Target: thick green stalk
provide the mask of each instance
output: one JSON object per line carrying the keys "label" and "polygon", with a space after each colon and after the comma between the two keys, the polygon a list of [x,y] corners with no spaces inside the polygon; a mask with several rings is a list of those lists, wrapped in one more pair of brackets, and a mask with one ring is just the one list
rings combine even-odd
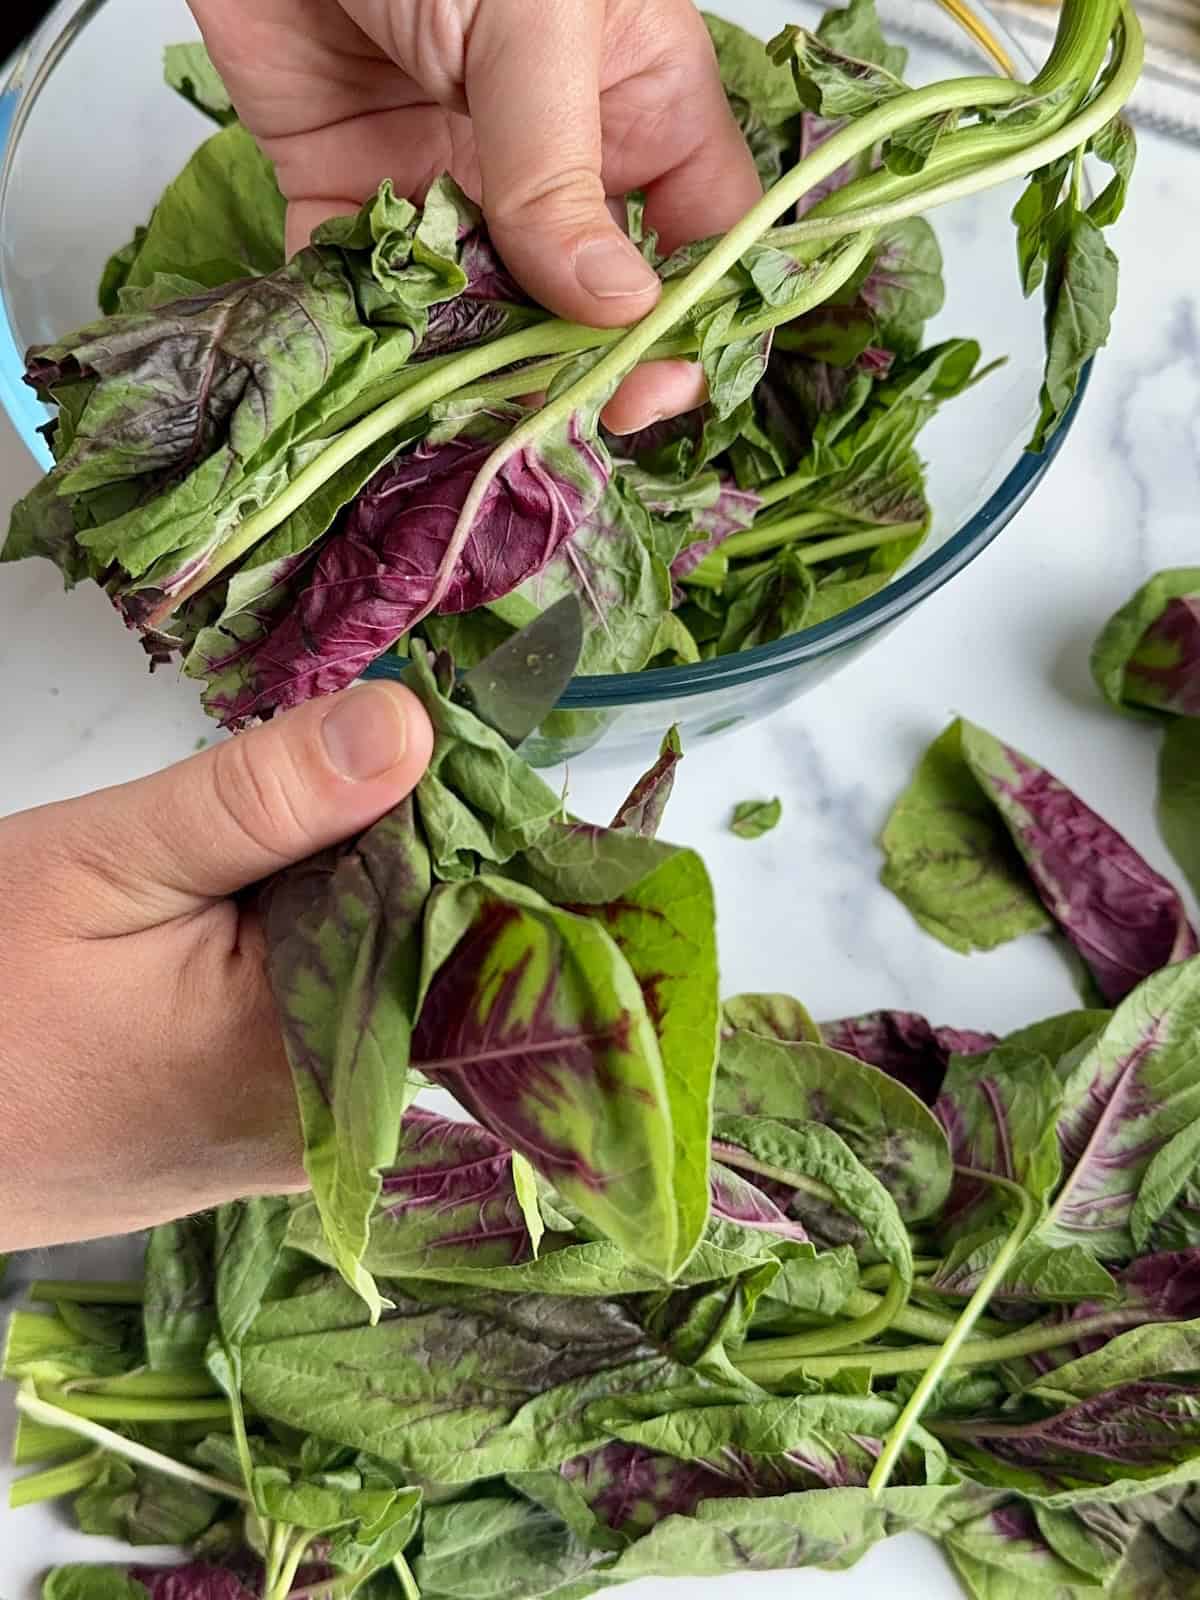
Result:
{"label": "thick green stalk", "polygon": [[210,1377],[202,1374],[184,1375],[152,1373],[142,1371],[106,1378],[84,1376],[65,1381],[60,1387],[63,1395],[79,1396],[90,1395],[130,1399],[177,1400],[218,1399],[220,1393]]}
{"label": "thick green stalk", "polygon": [[1022,92],[1019,85],[987,78],[961,78],[901,95],[845,126],[783,176],[754,208],[702,258],[685,278],[667,284],[658,304],[578,381],[520,425],[497,447],[476,476],[444,555],[425,607],[412,621],[415,626],[441,602],[489,488],[510,460],[567,422],[578,411],[601,404],[660,338],[664,337],[783,215],[814,187],[832,176],[839,168],[903,126],[942,111],[978,105],[1003,105]]}
{"label": "thick green stalk", "polygon": [[885,1488],[911,1436],[946,1372],[966,1342],[980,1316],[985,1313],[992,1297],[1033,1227],[1037,1217],[1037,1208],[1031,1195],[1019,1185],[981,1170],[956,1166],[958,1175],[993,1184],[1017,1204],[1017,1222],[973,1294],[935,1360],[924,1373],[888,1436],[868,1481],[871,1494],[877,1497]]}
{"label": "thick green stalk", "polygon": [[243,1487],[192,1468],[60,1406],[42,1399],[29,1383],[17,1390],[16,1405],[19,1412],[48,1426],[70,1431],[119,1457],[220,1496],[248,1503],[251,1497]]}
{"label": "thick green stalk", "polygon": [[1068,0],[1062,9],[1056,40],[1049,57],[1027,92],[1031,99],[1038,96],[1053,97],[1033,112],[1036,121],[1008,125],[984,124],[949,133],[942,138],[918,174],[899,175],[882,168],[857,179],[826,197],[808,214],[813,218],[835,216],[891,201],[957,173],[981,168],[1058,131],[1069,122],[1090,90],[1107,54],[1116,18],[1116,0]]}
{"label": "thick green stalk", "polygon": [[[893,1272],[882,1297],[868,1296],[871,1305],[864,1304],[860,1314],[809,1333],[791,1336],[788,1344],[802,1353],[824,1354],[869,1341],[891,1327],[908,1299],[908,1281],[898,1273]],[[722,1164],[768,1178],[827,1203],[837,1204],[837,1195],[827,1185],[804,1175],[758,1160],[742,1150],[719,1142],[714,1143],[714,1153]]]}
{"label": "thick green stalk", "polygon": [[61,1465],[15,1479],[10,1488],[8,1503],[11,1510],[15,1510],[76,1493],[89,1486],[98,1474],[103,1461],[103,1451],[95,1450]]}
{"label": "thick green stalk", "polygon": [[803,545],[796,553],[797,559],[806,565],[814,565],[850,554],[859,553],[889,543],[914,537],[925,530],[926,522],[890,525],[885,527],[871,526],[859,532]]}
{"label": "thick green stalk", "polygon": [[1018,178],[1072,153],[1120,113],[1137,83],[1144,60],[1144,34],[1134,12],[1123,0],[1122,13],[1125,24],[1120,59],[1104,88],[1066,124],[1054,132],[1029,141],[1001,159],[976,165],[962,175],[924,181],[923,173],[910,180],[906,194],[894,201],[860,207],[843,215],[813,216],[779,231],[777,245],[784,249],[807,242],[835,238],[863,227],[878,229]]}
{"label": "thick green stalk", "polygon": [[[874,234],[864,230],[844,251],[839,251],[820,273],[815,274],[810,284],[782,307],[769,307],[754,315],[742,312],[721,335],[713,337],[713,348],[722,348],[796,320],[826,302],[853,277],[874,245]],[[578,355],[578,350],[467,386],[461,392],[461,399],[506,399],[544,392]],[[640,358],[644,362],[695,357],[699,350],[699,338],[691,332],[658,341]],[[614,344],[625,335],[625,329],[596,330],[595,349]]]}
{"label": "thick green stalk", "polygon": [[[735,1365],[747,1376],[764,1385],[783,1383],[802,1367],[805,1374],[814,1378],[831,1378],[849,1368],[865,1370],[874,1378],[926,1371],[942,1356],[944,1345],[917,1345],[899,1348],[859,1348],[828,1356],[797,1357],[794,1337],[752,1341],[739,1353]],[[1108,1311],[1072,1322],[1029,1328],[1013,1334],[961,1344],[948,1364],[950,1368],[993,1366],[1046,1352],[1103,1333],[1112,1333],[1144,1322],[1144,1313]]]}
{"label": "thick green stalk", "polygon": [[421,1600],[419,1587],[405,1557],[401,1554],[393,1558],[393,1569],[399,1581],[406,1600]]}
{"label": "thick green stalk", "polygon": [[264,1591],[264,1600],[287,1600],[291,1593],[295,1578],[314,1536],[306,1530],[290,1530],[285,1530],[279,1546],[279,1558],[273,1574],[269,1572]]}
{"label": "thick green stalk", "polygon": [[50,1404],[67,1414],[102,1421],[114,1421],[132,1424],[204,1421],[229,1421],[229,1405],[226,1399],[164,1399],[129,1397],[109,1394],[83,1394],[47,1387],[45,1394]]}
{"label": "thick green stalk", "polygon": [[[862,1270],[859,1277],[859,1288],[874,1290],[885,1287],[890,1275],[890,1268],[883,1264],[875,1264]],[[929,1256],[914,1257],[913,1266],[914,1273],[918,1276],[936,1271],[942,1264],[942,1258]]]}
{"label": "thick green stalk", "polygon": [[144,1298],[143,1284],[133,1282],[78,1281],[44,1279],[31,1282],[28,1292],[29,1299],[42,1302],[66,1302],[80,1304],[141,1305]]}
{"label": "thick green stalk", "polygon": [[[728,577],[729,560],[775,549],[801,539],[821,524],[837,524],[837,520],[817,513],[804,513],[734,535],[698,564],[683,580],[684,585],[720,589]],[[926,523],[922,521],[888,526],[868,525],[849,533],[801,545],[796,552],[796,558],[806,566],[875,548],[883,544],[913,537],[925,531]],[[742,577],[766,570],[773,564],[768,561],[740,570]]]}
{"label": "thick green stalk", "polygon": [[[953,1331],[955,1320],[953,1316],[916,1307],[909,1303],[893,1319],[891,1331],[926,1340],[943,1340]],[[881,1296],[860,1288],[852,1293],[843,1307],[843,1312],[850,1317],[859,1318],[869,1315],[878,1309],[882,1302]]]}

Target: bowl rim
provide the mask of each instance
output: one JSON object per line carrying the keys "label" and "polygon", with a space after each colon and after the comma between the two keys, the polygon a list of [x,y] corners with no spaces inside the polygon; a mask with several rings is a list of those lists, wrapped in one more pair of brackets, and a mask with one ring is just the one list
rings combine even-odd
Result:
{"label": "bowl rim", "polygon": [[[773,642],[690,665],[574,677],[556,709],[592,712],[697,696],[760,680],[836,653],[897,622],[956,576],[994,541],[1031,496],[1069,436],[1090,383],[1094,363],[1090,360],[1082,371],[1075,396],[1063,420],[1040,453],[1024,452],[983,504],[935,550],[895,576],[880,591],[830,619]],[[109,0],[77,0],[63,23],[59,20],[69,0],[61,0],[13,61],[0,92],[0,218],[4,212],[16,148],[40,94],[59,62]],[[24,366],[3,285],[0,280],[0,399],[22,440],[44,469],[54,462],[41,431],[49,414],[19,376]],[[974,2],[1019,66],[1029,66],[1028,56],[980,0]],[[400,677],[408,663],[395,655],[383,655],[365,670],[363,677]],[[24,74],[33,62],[37,64],[27,83]]]}

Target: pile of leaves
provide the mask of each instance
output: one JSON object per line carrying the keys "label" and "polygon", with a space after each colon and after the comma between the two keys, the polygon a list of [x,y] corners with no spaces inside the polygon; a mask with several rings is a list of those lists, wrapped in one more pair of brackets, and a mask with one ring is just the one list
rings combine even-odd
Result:
{"label": "pile of leaves", "polygon": [[[189,1550],[182,1565],[65,1566],[47,1577],[45,1600],[531,1600],[572,1600],[639,1577],[849,1566],[881,1538],[912,1528],[938,1538],[974,1599],[1161,1600],[1192,1594],[1200,1561],[1200,960],[1178,896],[1059,782],[966,723],[938,741],[887,831],[893,871],[913,869],[923,829],[929,882],[909,899],[931,931],[981,945],[1055,920],[1075,943],[1104,999],[1000,1038],[890,1011],[818,1025],[797,998],[748,993],[719,1004],[712,894],[700,858],[654,838],[680,759],[673,737],[607,829],[578,822],[495,733],[447,695],[452,671],[417,648],[410,672],[439,732],[433,765],[414,797],[346,848],[284,872],[264,892],[271,965],[302,1115],[312,1197],[251,1200],[153,1231],[142,1284],[38,1283],[9,1328],[3,1375],[20,1384],[14,1506],[70,1495],[83,1530]],[[1096,654],[1102,682],[1123,701],[1196,708],[1195,588],[1173,573],[1156,579],[1107,631]]]}
{"label": "pile of leaves", "polygon": [[[916,438],[936,409],[979,377],[980,346],[966,338],[926,347],[923,326],[943,303],[940,250],[920,212],[1026,173],[1035,176],[1016,213],[1023,286],[1045,292],[1048,366],[1033,449],[1044,447],[1069,409],[1083,366],[1107,337],[1117,266],[1101,232],[1120,212],[1133,159],[1133,137],[1118,115],[1140,69],[1140,32],[1132,13],[1112,0],[1067,0],[1058,45],[1033,84],[969,77],[914,91],[903,82],[905,53],[882,36],[871,0],[854,0],[811,33],[790,27],[768,47],[719,18],[709,23],[731,104],[755,154],[767,195],[736,229],[663,258],[636,196],[628,202],[628,229],[672,292],[627,335],[561,323],[527,300],[499,261],[477,210],[448,177],[437,180],[420,208],[383,186],[356,217],[328,222],[290,263],[283,260],[283,202],[272,174],[198,46],[168,52],[168,80],[219,125],[103,274],[102,320],[28,354],[27,379],[52,408],[53,471],[16,509],[2,559],[48,556],[68,580],[100,583],[156,661],[179,659],[217,718],[235,728],[346,684],[417,634],[467,667],[565,592],[579,595],[589,618],[582,673],[624,673],[746,650],[827,620],[875,593],[919,545],[930,523]],[[708,374],[709,402],[684,419],[618,440],[599,427],[602,404],[640,360],[694,355]],[[1085,151],[1112,165],[1113,181],[1088,205],[1079,180]]]}

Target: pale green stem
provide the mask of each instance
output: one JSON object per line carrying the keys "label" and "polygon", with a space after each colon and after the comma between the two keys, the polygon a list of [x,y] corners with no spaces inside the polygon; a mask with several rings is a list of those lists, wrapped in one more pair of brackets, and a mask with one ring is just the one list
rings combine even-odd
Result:
{"label": "pale green stem", "polygon": [[179,1375],[136,1372],[107,1378],[83,1376],[68,1380],[60,1386],[62,1395],[103,1395],[133,1399],[184,1399],[219,1398],[219,1392],[211,1379],[204,1375]]}
{"label": "pale green stem", "polygon": [[[788,1341],[789,1347],[801,1353],[826,1354],[870,1340],[888,1329],[906,1303],[908,1295],[908,1280],[897,1272],[893,1274],[882,1297],[869,1296],[872,1304],[863,1314],[806,1334],[793,1335]],[[836,1193],[825,1184],[793,1171],[761,1161],[738,1148],[716,1140],[713,1153],[722,1164],[772,1179],[800,1192],[809,1194],[825,1203],[839,1204]]]}
{"label": "pale green stem", "polygon": [[998,1187],[1017,1205],[1017,1222],[985,1274],[934,1361],[925,1371],[886,1439],[868,1481],[869,1490],[875,1498],[884,1490],[937,1387],[968,1339],[979,1317],[985,1313],[992,1297],[1034,1225],[1038,1213],[1032,1196],[1019,1185],[984,1171],[965,1167],[956,1167],[957,1174]]}
{"label": "pale green stem", "polygon": [[[824,268],[801,293],[797,293],[785,306],[767,308],[754,315],[747,313],[733,319],[727,329],[713,340],[713,348],[722,348],[773,329],[801,317],[821,305],[851,279],[873,247],[875,235],[866,230]],[[543,393],[579,354],[574,352],[467,386],[461,392],[462,399],[507,399]],[[640,360],[647,362],[694,357],[699,352],[699,338],[693,334],[682,334],[655,343]],[[595,348],[613,344],[624,336],[625,329],[596,331]]]}
{"label": "pale green stem", "polygon": [[401,1554],[393,1558],[393,1567],[400,1584],[406,1600],[421,1600],[419,1587],[405,1557]]}
{"label": "pale green stem", "polygon": [[[942,1340],[953,1330],[955,1319],[950,1315],[931,1311],[908,1304],[893,1320],[892,1331],[927,1340]],[[858,1289],[851,1294],[842,1309],[847,1316],[858,1318],[868,1315],[877,1310],[881,1303],[881,1297],[869,1291]]]}
{"label": "pale green stem", "polygon": [[[847,1369],[862,1369],[875,1378],[925,1371],[942,1355],[942,1345],[916,1345],[903,1348],[857,1348],[832,1355],[798,1359],[793,1348],[796,1339],[790,1337],[753,1341],[743,1347],[736,1361],[737,1368],[760,1384],[784,1383],[802,1367],[805,1374],[815,1378],[833,1377]],[[969,1342],[960,1347],[950,1363],[952,1368],[995,1366],[1037,1354],[1143,1322],[1144,1312],[1123,1313],[1110,1311],[1072,1322],[1028,1329],[1010,1335]]]}
{"label": "pale green stem", "polygon": [[154,1423],[228,1421],[229,1403],[222,1398],[204,1399],[164,1399],[125,1397],[119,1394],[90,1394],[69,1392],[59,1388],[49,1387],[46,1391],[55,1407],[78,1417],[133,1423]]}
{"label": "pale green stem", "polygon": [[[702,561],[683,580],[685,585],[720,589],[728,575],[727,568],[730,560],[782,547],[802,538],[820,526],[838,522],[826,514],[804,513],[732,536]],[[796,558],[806,565],[814,565],[849,554],[857,553],[920,534],[926,527],[924,521],[886,526],[868,525],[857,531],[802,545],[796,550]],[[739,569],[743,576],[769,568],[769,561],[755,567]]]}
{"label": "pale green stem", "polygon": [[874,548],[884,544],[910,538],[924,531],[925,522],[916,522],[882,527],[868,527],[861,532],[803,545],[796,552],[796,558],[806,565],[815,565],[828,560]]}
{"label": "pale green stem", "polygon": [[[859,1286],[864,1289],[873,1289],[885,1287],[890,1275],[890,1268],[883,1264],[876,1264],[863,1269],[859,1277]],[[914,1273],[918,1275],[932,1273],[942,1265],[942,1258],[929,1256],[914,1257],[913,1267]]]}
{"label": "pale green stem", "polygon": [[95,1450],[62,1465],[16,1479],[10,1487],[8,1506],[14,1510],[79,1492],[93,1482],[103,1461],[103,1451]]}
{"label": "pale green stem", "polygon": [[667,284],[657,305],[579,380],[511,433],[481,467],[464,504],[424,609],[412,620],[415,626],[441,602],[490,486],[509,460],[553,430],[566,424],[575,413],[611,393],[651,347],[700,302],[709,289],[807,192],[836,173],[843,164],[869,149],[898,128],[932,114],[957,107],[1004,104],[1023,92],[1017,84],[986,78],[964,78],[903,94],[848,124],[785,174],[683,279]]}
{"label": "pale green stem", "polygon": [[295,1530],[288,1541],[286,1536],[282,1551],[282,1556],[275,1583],[267,1586],[266,1600],[288,1600],[295,1578],[313,1538],[312,1534],[304,1530]]}
{"label": "pale green stem", "polygon": [[248,1503],[251,1497],[244,1488],[197,1470],[125,1437],[99,1424],[40,1398],[30,1385],[22,1385],[15,1399],[18,1411],[36,1421],[74,1433],[119,1457],[220,1496]]}
{"label": "pale green stem", "polygon": [[36,1280],[29,1285],[28,1295],[30,1299],[43,1302],[65,1302],[81,1304],[140,1305],[144,1298],[143,1284],[127,1282],[53,1280]]}
{"label": "pale green stem", "polygon": [[1126,28],[1120,63],[1100,94],[1065,126],[993,162],[986,162],[962,175],[915,187],[902,200],[861,208],[840,216],[815,216],[779,230],[779,248],[838,237],[863,227],[883,228],[908,217],[967,197],[984,190],[1025,176],[1030,172],[1072,153],[1120,113],[1136,85],[1144,60],[1144,34],[1131,7],[1123,3],[1122,10]]}

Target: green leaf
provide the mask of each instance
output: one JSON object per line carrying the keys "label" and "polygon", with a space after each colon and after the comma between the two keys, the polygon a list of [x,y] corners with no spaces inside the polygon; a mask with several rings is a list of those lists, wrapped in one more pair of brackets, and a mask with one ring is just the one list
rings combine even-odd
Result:
{"label": "green leaf", "polygon": [[1113,169],[1114,176],[1088,208],[1088,216],[1100,227],[1110,226],[1117,221],[1123,211],[1137,155],[1136,135],[1131,125],[1122,117],[1118,117],[1101,129],[1089,142],[1088,151]]}
{"label": "green leaf", "polygon": [[1167,728],[1159,759],[1157,809],[1159,824],[1166,844],[1190,883],[1195,894],[1200,897],[1200,719],[1179,717]]}
{"label": "green leaf", "polygon": [[361,1266],[371,1213],[380,1192],[379,1173],[395,1152],[402,1111],[408,1098],[407,1065],[421,962],[421,922],[431,883],[430,863],[410,798],[385,817],[340,856],[335,852],[283,872],[273,883],[266,908],[269,976],[279,1012],[299,1106],[307,1172],[339,1269],[378,1316],[382,1304],[370,1274]]}
{"label": "green leaf", "polygon": [[835,1239],[849,1221],[869,1242],[877,1258],[889,1264],[908,1293],[913,1282],[913,1255],[906,1226],[889,1191],[855,1156],[847,1144],[832,1129],[816,1123],[794,1128],[767,1118],[726,1114],[717,1117],[714,1129],[717,1157],[737,1167],[737,1152],[745,1152],[774,1183],[793,1188],[786,1210],[825,1238]]}
{"label": "green leaf", "polygon": [[1171,1139],[1200,1118],[1200,1085],[1195,1072],[1195,1041],[1200,1025],[1200,956],[1151,976],[1114,1014],[1109,1025],[1065,1081],[1058,1132],[1066,1177],[1038,1234],[1039,1242],[1061,1246],[1080,1244],[1100,1260],[1126,1260],[1136,1252],[1132,1230],[1134,1206],[1153,1159]]}
{"label": "green leaf", "polygon": [[592,1576],[605,1559],[602,1552],[590,1548],[572,1535],[558,1516],[524,1499],[491,1496],[455,1504],[430,1507],[424,1518],[422,1552],[415,1566],[416,1581],[425,1600],[541,1600],[546,1597],[589,1592],[597,1585]]}
{"label": "green leaf", "polygon": [[848,30],[835,30],[836,45],[826,32],[818,35],[790,24],[767,46],[772,61],[778,65],[791,64],[798,95],[804,108],[828,119],[860,116],[908,91],[905,83],[889,69],[847,53],[847,46],[858,42]]}
{"label": "green leaf", "polygon": [[823,1123],[842,1137],[860,1161],[892,1195],[907,1222],[935,1215],[945,1201],[951,1183],[951,1162],[945,1135],[939,1123],[919,1099],[885,1073],[852,1057],[816,1044],[788,1044],[739,1032],[722,1042],[715,1103],[718,1113],[765,1117],[790,1124]]}
{"label": "green leaf", "polygon": [[790,1043],[822,1044],[821,1031],[805,1007],[791,996],[779,994],[747,994],[734,997],[724,1002],[722,1012],[724,1029],[731,1031],[752,1033]]}
{"label": "green leaf", "polygon": [[603,1430],[587,1415],[591,1401],[632,1393],[699,1389],[723,1397],[661,1351],[619,1301],[484,1293],[384,1281],[392,1307],[374,1328],[349,1292],[326,1280],[297,1298],[265,1305],[243,1351],[243,1390],[247,1407],[306,1433],[368,1452],[419,1480],[461,1485],[507,1472],[539,1470],[603,1443]]}
{"label": "green leaf", "polygon": [[[1064,1094],[1050,1061],[1018,1046],[1002,1045],[982,1057],[954,1057],[935,1109],[948,1135],[955,1166],[990,1173],[1022,1186],[1043,1210],[1060,1180],[1062,1168],[1055,1122]],[[958,1175],[939,1225],[952,1240],[993,1221],[1004,1211],[1004,1198],[993,1185]]]}
{"label": "green leaf", "polygon": [[152,1371],[187,1374],[203,1366],[205,1349],[216,1325],[214,1268],[215,1220],[211,1211],[159,1226],[150,1231],[146,1255],[143,1315],[147,1360]]}
{"label": "green leaf", "polygon": [[192,1485],[111,1456],[106,1458],[98,1476],[74,1501],[74,1513],[81,1532],[109,1537],[137,1546],[154,1545],[188,1545],[212,1523],[223,1503],[217,1497]]}
{"label": "green leaf", "polygon": [[889,42],[882,31],[874,0],[850,0],[846,7],[834,7],[826,11],[817,30],[820,38],[832,48],[858,60],[875,64],[898,77],[903,74],[909,53],[904,47]]}
{"label": "green leaf", "polygon": [[745,839],[756,839],[773,830],[782,818],[782,802],[778,797],[768,801],[744,801],[735,805],[729,829],[739,837]]}
{"label": "green leaf", "polygon": [[239,277],[275,272],[285,261],[284,229],[286,206],[277,184],[273,167],[244,128],[235,123],[209,138],[192,157],[178,177],[169,184],[154,209],[123,285],[126,290],[149,290],[157,275],[173,275],[211,288]]}
{"label": "green leaf", "polygon": [[237,120],[237,115],[224,84],[203,43],[195,41],[181,44],[167,45],[164,54],[164,72],[166,83],[198,110],[220,126],[225,126]]}
{"label": "green leaf", "polygon": [[1041,415],[1028,449],[1041,453],[1062,423],[1075,396],[1084,367],[1107,342],[1117,295],[1118,261],[1104,239],[1101,226],[1088,215],[1064,203],[1048,225],[1047,247],[1048,263],[1045,285],[1047,359],[1041,398]]}
{"label": "green leaf", "polygon": [[666,564],[655,552],[651,517],[635,493],[615,474],[595,510],[575,530],[546,565],[500,603],[506,619],[523,624],[567,594],[577,595],[584,615],[584,641],[577,670],[582,675],[641,671],[656,651],[664,619],[669,616],[672,598],[670,577]]}
{"label": "green leaf", "polygon": [[451,880],[473,876],[479,861],[503,865],[540,838],[549,822],[561,813],[561,798],[492,730],[467,709],[448,700],[435,679],[433,665],[427,653],[416,648],[406,680],[422,700],[434,724],[436,738],[431,763],[416,792],[419,817],[438,879]]}
{"label": "green leaf", "polygon": [[708,873],[698,854],[632,836],[580,826],[558,824],[545,830],[537,847],[526,853],[522,866],[534,888],[555,902],[592,909],[637,979],[658,1040],[674,1142],[674,1182],[681,1264],[701,1236],[708,1216],[708,1151],[717,1054],[719,999],[715,898]]}
{"label": "green leaf", "polygon": [[[1024,1245],[994,1292],[992,1301],[1020,1305],[1070,1305],[1091,1300],[1110,1301],[1118,1298],[1117,1286],[1108,1272],[1087,1250],[1077,1245],[1051,1249],[1034,1241]],[[964,1236],[955,1244],[930,1280],[937,1293],[964,1299],[974,1293],[1011,1230],[1006,1228]]]}
{"label": "green leaf", "polygon": [[887,822],[881,841],[886,859],[881,881],[905,904],[922,928],[960,953],[993,948],[1023,934],[1047,929],[1050,920],[1027,876],[1019,853],[974,776],[964,753],[964,723],[956,720],[929,748]]}
{"label": "green leaf", "polygon": [[726,610],[717,643],[717,653],[722,654],[753,648],[791,635],[806,625],[814,592],[814,581],[809,567],[794,549],[787,548],[764,570],[751,570],[745,575],[735,575],[724,587]]}
{"label": "green leaf", "polygon": [[56,1568],[46,1576],[41,1592],[41,1600],[147,1600],[148,1592],[145,1587],[114,1566],[73,1564]]}
{"label": "green leaf", "polygon": [[426,1078],[449,1090],[470,1113],[519,1152],[602,1233],[643,1264],[669,1278],[679,1272],[704,1222],[681,1236],[681,1216],[694,1214],[697,1177],[703,1182],[707,1149],[689,1146],[701,1172],[677,1172],[675,1133],[661,1052],[641,986],[618,946],[599,921],[559,909],[525,887],[494,878],[439,887],[431,900],[425,924],[421,1010],[413,1041],[413,1060]]}
{"label": "green leaf", "polygon": [[789,66],[775,64],[768,55],[766,43],[732,22],[706,12],[704,19],[714,46],[721,78],[727,95],[734,95],[746,103],[767,128],[777,128],[797,117],[802,109]]}
{"label": "green leaf", "polygon": [[955,131],[961,119],[961,112],[956,109],[923,119],[892,135],[885,145],[884,163],[888,171],[898,175],[909,176],[922,171],[937,149],[943,138]]}
{"label": "green leaf", "polygon": [[1186,1125],[1159,1149],[1145,1170],[1130,1216],[1130,1233],[1137,1251],[1144,1253],[1152,1247],[1156,1227],[1173,1209],[1194,1181],[1200,1177],[1200,1118]]}
{"label": "green leaf", "polygon": [[526,1158],[515,1152],[512,1158],[512,1175],[514,1192],[528,1231],[534,1257],[536,1261],[546,1229],[541,1210],[536,1173]]}
{"label": "green leaf", "polygon": [[1200,566],[1164,570],[1153,575],[1106,623],[1091,652],[1091,671],[1100,691],[1113,708],[1143,716],[1186,711],[1187,707],[1180,690],[1186,688],[1188,663],[1177,642],[1169,637],[1156,637],[1173,610],[1173,602],[1200,597]]}

